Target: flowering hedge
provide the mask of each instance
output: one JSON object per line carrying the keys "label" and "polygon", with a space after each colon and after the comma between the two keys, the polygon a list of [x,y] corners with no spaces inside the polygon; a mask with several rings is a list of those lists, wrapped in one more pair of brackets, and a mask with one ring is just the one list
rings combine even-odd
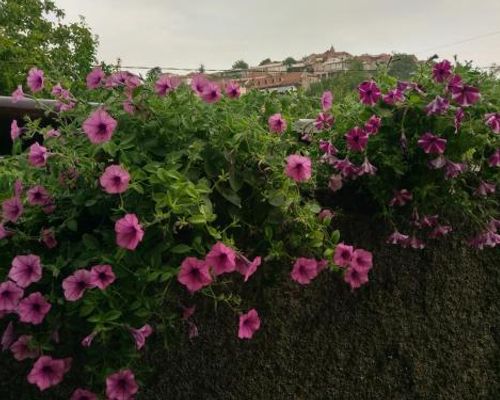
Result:
{"label": "flowering hedge", "polygon": [[[179,300],[179,290],[228,302],[238,315],[234,329],[240,339],[251,339],[265,322],[257,307],[227,293],[232,281],[254,279],[259,274],[285,272],[297,284],[306,285],[325,270],[341,273],[353,290],[367,283],[373,260],[372,252],[339,242],[339,232],[332,229],[333,210],[321,207],[317,199],[320,191],[341,192],[349,185],[376,204],[376,210],[398,227],[389,242],[422,249],[425,238],[441,237],[453,230],[447,218],[465,215],[484,229],[470,242],[479,248],[499,244],[496,197],[492,196],[498,179],[500,119],[496,81],[462,66],[453,71],[448,62],[423,67],[415,82],[397,82],[382,71],[378,79],[360,84],[358,98],[349,97],[337,104],[328,91],[320,99],[252,92],[240,97],[240,87],[233,81],[222,87],[200,75],[193,77],[190,87],[174,75],[162,75],[154,83],[122,71],[108,76],[98,67],[87,76],[88,98],[77,98],[59,84],[49,82],[40,69],[31,69],[26,82],[32,94],[45,95],[49,89],[58,102],[54,110],[47,110],[55,125],[42,127],[39,120],[13,121],[11,135],[14,142],[12,155],[0,160],[0,199],[2,203],[0,250],[3,274],[0,285],[0,323],[5,326],[1,344],[15,359],[26,363],[28,381],[43,391],[60,383],[66,374],[82,372],[88,384],[74,390],[72,400],[95,399],[99,391],[110,399],[130,399],[139,391],[135,374],[141,377],[140,352],[151,334],[167,334],[178,317],[187,321],[190,336],[197,336],[197,328],[190,318],[195,309]],[[320,113],[298,136],[291,128],[296,119]],[[13,94],[13,102],[25,96],[21,85]],[[186,306],[182,316],[177,317],[180,306]],[[483,83],[482,93],[475,87]]]}

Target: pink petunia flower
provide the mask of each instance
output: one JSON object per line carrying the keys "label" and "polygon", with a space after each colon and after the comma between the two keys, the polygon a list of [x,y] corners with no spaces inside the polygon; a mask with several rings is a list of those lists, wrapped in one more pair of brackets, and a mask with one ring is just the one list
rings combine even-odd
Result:
{"label": "pink petunia flower", "polygon": [[500,148],[497,148],[493,154],[489,157],[488,162],[489,166],[492,167],[499,167],[500,165]]}
{"label": "pink petunia flower", "polygon": [[348,132],[345,136],[347,142],[347,146],[350,151],[359,152],[363,151],[367,145],[369,136],[367,132],[358,127],[355,127]]}
{"label": "pink petunia flower", "polygon": [[0,343],[2,350],[2,351],[6,351],[13,344],[15,340],[15,336],[14,325],[12,321],[10,321],[7,326],[3,333],[1,338]]}
{"label": "pink petunia flower", "polygon": [[33,206],[38,205],[46,205],[49,200],[50,200],[50,196],[48,192],[44,187],[40,185],[36,185],[27,191],[28,203]]}
{"label": "pink petunia flower", "polygon": [[318,219],[323,222],[324,221],[328,219],[332,220],[331,219],[335,216],[335,213],[329,209],[325,208],[326,209],[322,209],[318,214]]}
{"label": "pink petunia flower", "polygon": [[165,96],[172,91],[173,91],[180,85],[181,81],[178,76],[168,74],[164,74],[159,77],[155,84],[155,92],[160,96]]}
{"label": "pink petunia flower", "polygon": [[124,217],[116,221],[115,225],[116,241],[117,245],[123,248],[130,250],[135,250],[138,245],[142,240],[144,235],[144,232],[142,228],[136,215],[134,214],[126,214]]}
{"label": "pink petunia flower", "polygon": [[67,361],[60,359],[54,359],[49,356],[41,356],[34,364],[27,378],[29,383],[36,385],[41,391],[45,390],[50,387],[58,385],[63,379],[65,373],[69,370]]}
{"label": "pink petunia flower", "polygon": [[39,357],[39,349],[38,349],[30,345],[32,340],[32,336],[28,335],[21,335],[10,347],[10,349],[13,354],[13,357],[18,361],[22,361],[26,359],[31,359]]}
{"label": "pink petunia flower", "polygon": [[303,182],[307,181],[311,178],[312,174],[311,158],[294,154],[288,156],[286,160],[287,162],[285,169],[286,175],[291,178],[297,182]]}
{"label": "pink petunia flower", "polygon": [[35,167],[40,168],[45,166],[49,157],[48,149],[36,142],[30,146],[29,151],[28,160],[30,164]]}
{"label": "pink petunia flower", "polygon": [[8,281],[0,283],[0,312],[10,312],[15,311],[18,305],[24,294],[23,290],[11,281]]}
{"label": "pink petunia flower", "polygon": [[22,100],[22,98],[23,100],[25,95],[23,91],[22,85],[18,85],[17,87],[11,95],[12,99],[12,103],[16,103]]}
{"label": "pink petunia flower", "polygon": [[496,190],[496,186],[494,183],[485,181],[481,181],[478,187],[475,191],[475,195],[484,197],[489,195],[490,194],[494,194]]}
{"label": "pink petunia flower", "polygon": [[287,123],[280,113],[278,113],[269,117],[268,122],[268,124],[270,132],[274,133],[281,134],[287,129]]}
{"label": "pink petunia flower", "polygon": [[136,346],[137,350],[141,350],[144,346],[147,338],[153,333],[153,329],[149,324],[145,324],[144,326],[138,329],[130,328],[131,335],[132,335],[135,341]]}
{"label": "pink petunia flower", "polygon": [[24,212],[24,208],[20,198],[16,196],[3,201],[2,206],[2,215],[4,220],[16,223],[23,213]]}
{"label": "pink petunia flower", "polygon": [[421,249],[425,248],[425,245],[422,240],[419,239],[414,235],[407,240],[407,246],[408,246],[414,249]]}
{"label": "pink petunia flower", "polygon": [[337,245],[335,251],[333,259],[334,263],[338,266],[343,267],[350,265],[353,256],[354,250],[353,246],[347,245],[342,242]]}
{"label": "pink petunia flower", "polygon": [[23,288],[27,287],[33,283],[37,282],[41,279],[42,275],[42,270],[40,258],[37,255],[31,254],[27,255],[20,255],[15,257],[12,262],[11,268],[8,275],[10,279],[14,281],[17,285]]}
{"label": "pink petunia flower", "polygon": [[104,172],[100,178],[100,183],[105,192],[111,194],[115,194],[124,193],[128,188],[131,178],[129,173],[124,168],[119,165],[111,165],[106,168]]}
{"label": "pink petunia flower", "polygon": [[3,222],[0,222],[0,240],[4,239],[12,235],[14,233],[12,232],[6,228]]}
{"label": "pink petunia flower", "polygon": [[209,253],[206,255],[205,260],[206,264],[213,269],[215,277],[224,273],[229,273],[235,271],[236,267],[236,255],[235,251],[227,246],[223,242],[218,242],[214,245],[213,245]]}
{"label": "pink petunia flower", "polygon": [[464,84],[462,79],[460,75],[456,74],[455,74],[450,77],[450,78],[447,85],[447,91],[453,92],[454,91],[458,91],[463,88]]}
{"label": "pink petunia flower", "polygon": [[439,225],[435,227],[429,235],[429,238],[435,239],[446,235],[451,232],[453,230],[451,226],[447,225]]}
{"label": "pink petunia flower", "polygon": [[70,276],[63,280],[62,285],[64,291],[64,295],[67,300],[73,302],[78,300],[82,297],[85,292],[85,290],[91,287],[90,280],[90,272],[83,269],[81,269],[76,271]]}
{"label": "pink petunia flower", "polygon": [[329,189],[335,192],[339,190],[343,187],[343,183],[342,176],[337,174],[334,174],[330,176],[328,185]]}
{"label": "pink petunia flower", "polygon": [[96,287],[102,290],[104,290],[115,281],[116,277],[112,269],[112,265],[96,265],[91,268],[90,275],[90,284],[92,287]]}
{"label": "pink petunia flower", "polygon": [[331,141],[328,141],[321,139],[319,145],[319,149],[324,153],[330,155],[335,155],[337,154],[337,150],[333,144],[332,145]]}
{"label": "pink petunia flower", "polygon": [[251,339],[257,330],[259,330],[261,323],[258,313],[255,309],[251,309],[245,314],[241,314],[239,318],[239,326],[238,337],[241,339]]}
{"label": "pink petunia flower", "polygon": [[467,85],[462,85],[464,86],[452,89],[451,94],[452,92],[452,100],[454,101],[462,107],[468,107],[476,103],[481,99],[481,95],[478,89],[474,87]]}
{"label": "pink petunia flower", "polygon": [[403,91],[401,91],[398,89],[395,89],[391,90],[385,95],[382,98],[385,103],[389,105],[393,105],[397,103],[402,102],[405,100],[405,96]]}
{"label": "pink petunia flower", "polygon": [[449,160],[446,161],[445,170],[445,178],[448,179],[456,178],[457,176],[466,171],[466,164],[464,163],[456,163]]}
{"label": "pink petunia flower", "polygon": [[241,90],[239,84],[235,82],[231,81],[225,86],[225,92],[228,98],[235,99],[240,97],[241,95]]}
{"label": "pink petunia flower", "polygon": [[373,260],[372,262],[373,257],[371,252],[361,249],[356,249],[352,254],[350,263],[351,267],[356,269],[359,271],[370,270],[373,265]]}
{"label": "pink petunia flower", "polygon": [[373,80],[369,81],[365,81],[361,83],[358,87],[360,101],[364,104],[370,106],[374,106],[381,97],[381,92],[379,88],[375,82]]}
{"label": "pink petunia flower", "polygon": [[322,112],[317,116],[314,125],[317,130],[325,130],[330,129],[333,125],[335,121],[334,117],[331,115],[327,113]]}
{"label": "pink petunia flower", "polygon": [[43,229],[41,232],[41,240],[48,249],[52,249],[56,247],[58,243],[56,239],[54,229],[50,228],[51,229]]}
{"label": "pink petunia flower", "polygon": [[191,87],[194,92],[199,96],[201,96],[205,89],[208,84],[210,83],[203,74],[196,74],[198,75],[193,76],[191,82]]}
{"label": "pink petunia flower", "polygon": [[61,136],[61,134],[58,130],[54,129],[50,129],[50,130],[45,133],[47,134],[45,134],[47,138],[57,138]]}
{"label": "pink petunia flower", "polygon": [[19,137],[20,137],[22,133],[22,129],[18,126],[17,120],[13,120],[11,124],[10,134],[12,142],[13,141],[14,141]]}
{"label": "pink petunia flower", "polygon": [[109,400],[132,400],[134,395],[138,392],[138,386],[135,380],[135,377],[131,370],[126,370],[117,372],[111,375],[106,378],[106,394]]}
{"label": "pink petunia flower", "polygon": [[432,74],[435,81],[441,83],[447,80],[451,75],[451,64],[448,60],[444,60],[435,64],[433,68]]}
{"label": "pink petunia flower", "polygon": [[18,308],[18,313],[20,317],[20,322],[31,323],[37,325],[42,323],[46,315],[51,309],[51,304],[47,302],[47,301],[40,292],[35,292],[26,297],[20,301]]}
{"label": "pink petunia flower", "polygon": [[436,98],[428,104],[425,108],[426,113],[428,116],[435,115],[442,115],[446,113],[447,112],[449,108],[449,104],[448,100],[445,99],[440,96],[436,96]]}
{"label": "pink petunia flower", "polygon": [[406,244],[409,238],[409,236],[401,233],[399,231],[395,230],[389,237],[386,242],[387,243],[389,244],[400,245],[406,248]]}
{"label": "pink petunia flower", "polygon": [[381,126],[381,119],[380,117],[376,115],[372,115],[369,119],[364,125],[363,131],[367,133],[369,135],[376,135],[378,132]]}
{"label": "pink petunia flower", "polygon": [[351,266],[345,272],[344,277],[344,281],[350,285],[352,290],[357,289],[369,281],[368,274],[369,270],[359,270]]}
{"label": "pink petunia flower", "polygon": [[83,339],[82,338],[81,344],[82,346],[87,348],[90,347],[94,339],[97,336],[98,332],[96,331],[94,331],[88,335]]}
{"label": "pink petunia flower", "polygon": [[428,164],[429,168],[434,169],[439,169],[443,168],[446,164],[447,160],[445,159],[447,158],[442,155],[440,155],[435,158],[435,159],[428,161]]}
{"label": "pink petunia flower", "polygon": [[333,102],[333,95],[331,91],[326,91],[322,94],[321,101],[321,105],[323,112],[326,112],[330,110],[332,106]]}
{"label": "pink petunia flower", "polygon": [[495,112],[497,113],[490,113],[485,115],[485,120],[486,124],[494,133],[499,134],[500,134],[500,112]]}
{"label": "pink petunia flower", "polygon": [[122,104],[123,108],[124,111],[129,114],[132,115],[135,113],[136,109],[136,108],[131,98],[124,100]]}
{"label": "pink petunia flower", "polygon": [[199,290],[208,285],[212,282],[212,278],[209,271],[209,266],[204,260],[200,260],[194,257],[188,257],[183,260],[180,268],[177,279],[182,284],[187,288],[190,293],[193,293]]}
{"label": "pink petunia flower", "polygon": [[213,82],[209,82],[205,87],[202,93],[201,94],[201,99],[207,103],[213,103],[217,102],[221,99],[222,95],[221,93],[221,89],[217,83]]}
{"label": "pink petunia flower", "polygon": [[98,399],[96,394],[87,390],[79,388],[74,391],[70,399],[71,400],[96,400]]}
{"label": "pink petunia flower", "polygon": [[423,149],[426,154],[443,154],[446,148],[447,140],[438,136],[434,135],[428,132],[422,135],[418,141],[418,145]]}
{"label": "pink petunia flower", "polygon": [[362,164],[358,173],[358,175],[370,175],[372,176],[376,174],[377,170],[377,168],[373,165],[370,162],[366,156]]}
{"label": "pink petunia flower", "polygon": [[96,67],[87,75],[86,80],[86,84],[88,89],[96,89],[100,87],[101,87],[105,80],[106,75],[105,74],[101,67]]}
{"label": "pink petunia flower", "polygon": [[261,257],[259,256],[255,257],[253,261],[248,260],[247,258],[237,254],[236,259],[236,269],[240,274],[244,276],[244,282],[247,282],[250,277],[256,272],[261,263]]}
{"label": "pink petunia flower", "polygon": [[459,108],[455,111],[454,118],[455,133],[459,133],[458,132],[462,125],[463,119],[464,121],[465,115],[464,110],[461,108]]}
{"label": "pink petunia flower", "polygon": [[318,262],[314,259],[309,259],[301,257],[296,260],[294,264],[293,268],[291,272],[291,278],[300,284],[305,285],[309,284],[315,278],[316,278],[320,271],[318,267]]}
{"label": "pink petunia flower", "polygon": [[83,123],[83,130],[88,137],[92,144],[97,144],[107,142],[111,139],[113,133],[117,126],[117,121],[112,117],[103,109],[98,109],[91,114]]}
{"label": "pink petunia flower", "polygon": [[394,192],[394,196],[389,203],[390,207],[397,206],[401,207],[403,206],[413,199],[412,193],[410,192],[406,189],[402,189]]}
{"label": "pink petunia flower", "polygon": [[28,73],[27,79],[27,83],[31,91],[34,93],[38,92],[42,90],[44,86],[44,72],[36,67],[32,67]]}

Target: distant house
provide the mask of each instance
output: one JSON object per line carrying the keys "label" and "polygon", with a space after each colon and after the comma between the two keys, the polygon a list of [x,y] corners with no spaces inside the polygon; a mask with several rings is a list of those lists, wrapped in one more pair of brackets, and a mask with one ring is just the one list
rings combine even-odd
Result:
{"label": "distant house", "polygon": [[244,83],[248,89],[252,89],[274,91],[282,91],[295,90],[298,88],[303,88],[307,89],[310,85],[310,84],[319,80],[315,75],[307,72],[287,72],[283,73],[279,73],[265,74],[247,79]]}
{"label": "distant house", "polygon": [[250,72],[260,72],[275,73],[286,72],[287,70],[287,66],[280,62],[274,62],[267,64],[250,68]]}
{"label": "distant house", "polygon": [[384,54],[374,55],[365,54],[358,56],[354,57],[354,60],[361,62],[363,66],[364,70],[376,70],[379,65],[386,64],[391,60],[392,56],[389,54]]}

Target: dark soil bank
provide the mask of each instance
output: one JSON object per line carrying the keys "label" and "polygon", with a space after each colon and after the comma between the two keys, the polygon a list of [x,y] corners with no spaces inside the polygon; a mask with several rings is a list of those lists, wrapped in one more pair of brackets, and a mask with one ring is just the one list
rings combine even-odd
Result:
{"label": "dark soil bank", "polygon": [[[197,309],[195,317],[201,336],[191,341],[186,337],[166,351],[160,344],[162,338],[152,337],[148,344],[147,364],[155,371],[151,385],[142,389],[140,400],[268,400],[294,399],[385,400],[428,399],[459,400],[500,399],[500,253],[498,249],[475,252],[455,241],[443,241],[423,251],[405,250],[383,244],[382,229],[365,221],[350,222],[341,228],[344,241],[373,251],[375,263],[370,284],[352,294],[336,274],[322,273],[310,286],[300,287],[284,275],[273,286],[262,289],[266,265],[241,290],[245,308],[257,307],[262,319],[262,326],[252,341],[242,341],[236,338],[237,319],[232,311],[222,304],[215,313],[213,303],[196,296]],[[68,395],[60,396],[50,389],[42,398],[35,389],[23,387],[20,383],[25,381],[25,373],[9,355],[0,355],[0,400],[69,399]],[[86,386],[70,373],[65,383]]]}
{"label": "dark soil bank", "polygon": [[500,254],[499,249],[476,252],[451,241],[438,243],[435,247],[421,251],[405,250],[384,245],[377,228],[367,231],[367,223],[359,222],[342,229],[345,241],[375,251],[375,264],[370,284],[353,294],[336,275],[324,273],[308,287],[300,287],[287,279],[278,287],[262,291],[250,284],[243,293],[244,304],[258,308],[262,321],[262,328],[250,342],[236,339],[236,319],[231,311],[221,306],[216,314],[210,306],[199,308],[196,316],[201,336],[191,342],[186,338],[182,344],[167,352],[157,352],[148,356],[158,372],[155,384],[144,391],[141,399],[257,400],[262,399],[338,399],[342,400],[387,399],[500,399]]}

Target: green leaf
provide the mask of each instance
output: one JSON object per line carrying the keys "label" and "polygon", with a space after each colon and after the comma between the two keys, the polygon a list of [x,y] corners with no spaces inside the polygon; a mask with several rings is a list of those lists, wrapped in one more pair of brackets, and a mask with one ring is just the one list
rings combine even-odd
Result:
{"label": "green leaf", "polygon": [[193,249],[191,247],[185,244],[180,244],[173,247],[169,250],[171,253],[178,254],[184,254],[189,252]]}
{"label": "green leaf", "polygon": [[239,208],[241,208],[241,199],[236,192],[235,192],[231,189],[227,187],[222,186],[221,184],[217,184],[216,187],[217,191],[227,200]]}

